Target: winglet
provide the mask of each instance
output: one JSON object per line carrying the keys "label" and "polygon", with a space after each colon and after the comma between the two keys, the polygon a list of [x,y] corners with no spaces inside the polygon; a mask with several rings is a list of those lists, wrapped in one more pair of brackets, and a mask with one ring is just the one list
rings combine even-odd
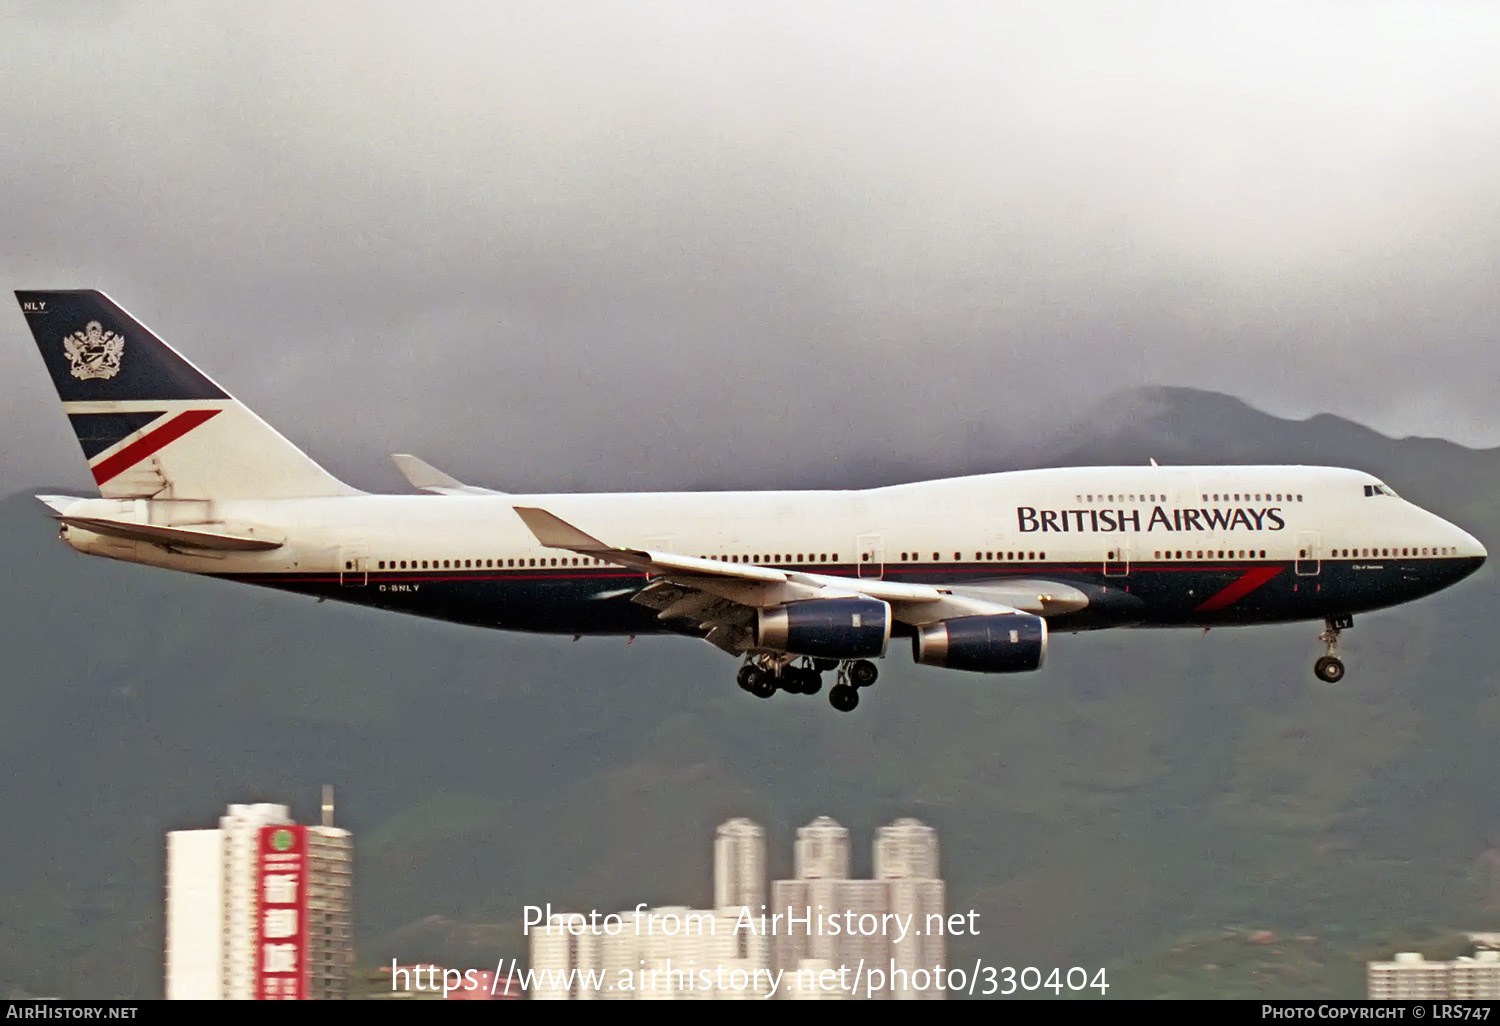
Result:
{"label": "winglet", "polygon": [[543,509],[518,506],[514,508],[528,528],[543,546],[581,552],[592,552],[599,553],[619,551],[582,531]]}
{"label": "winglet", "polygon": [[391,458],[399,470],[413,486],[420,490],[441,494],[452,495],[457,494],[498,495],[503,493],[465,484],[454,478],[417,457],[409,454],[393,454]]}

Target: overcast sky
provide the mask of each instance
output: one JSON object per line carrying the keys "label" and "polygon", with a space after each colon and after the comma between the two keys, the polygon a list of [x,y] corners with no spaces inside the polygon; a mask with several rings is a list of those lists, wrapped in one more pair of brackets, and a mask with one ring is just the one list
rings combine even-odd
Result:
{"label": "overcast sky", "polygon": [[[940,448],[979,425],[1001,450],[1090,415],[1109,394],[1150,383],[1226,391],[1279,415],[1336,412],[1384,431],[1499,445],[1500,145],[1500,6],[1490,3],[874,4],[149,3],[0,3],[0,276],[10,288],[101,287],[331,469],[362,487],[401,488],[384,454],[409,450],[478,483],[509,489],[674,487],[741,480],[763,485],[841,460]],[[0,491],[88,479],[23,321],[10,296],[0,316]]]}

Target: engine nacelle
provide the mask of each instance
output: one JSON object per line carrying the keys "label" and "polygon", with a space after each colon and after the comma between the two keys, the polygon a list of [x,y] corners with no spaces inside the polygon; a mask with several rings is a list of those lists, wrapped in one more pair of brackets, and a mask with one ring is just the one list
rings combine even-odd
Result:
{"label": "engine nacelle", "polygon": [[914,643],[914,656],[917,663],[953,669],[990,673],[1024,672],[1039,669],[1045,657],[1048,635],[1045,619],[1024,613],[958,617],[919,628]]}
{"label": "engine nacelle", "polygon": [[889,605],[884,601],[854,597],[800,600],[758,611],[756,629],[757,646],[796,655],[846,660],[877,657],[884,654],[890,638],[892,621]]}

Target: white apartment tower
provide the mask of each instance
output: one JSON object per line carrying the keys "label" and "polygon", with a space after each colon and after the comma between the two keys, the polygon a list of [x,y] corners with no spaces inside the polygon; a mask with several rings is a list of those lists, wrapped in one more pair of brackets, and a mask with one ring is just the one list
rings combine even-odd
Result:
{"label": "white apartment tower", "polygon": [[258,881],[261,827],[293,824],[288,807],[274,804],[232,804],[220,819],[219,832],[223,839],[224,865],[222,998],[230,1000],[249,1000],[254,998],[258,955],[257,920],[260,907]]}
{"label": "white apartment tower", "polygon": [[714,847],[714,907],[720,909],[747,907],[758,914],[766,898],[766,849],[764,829],[746,818],[735,818],[721,824],[717,830]]}
{"label": "white apartment tower", "polygon": [[[795,879],[773,882],[770,912],[787,916],[791,928],[778,930],[772,945],[773,968],[794,986],[784,986],[778,997],[810,997],[810,982],[819,970],[848,968],[848,980],[860,964],[898,970],[884,974],[883,986],[871,993],[866,979],[857,996],[890,999],[943,999],[932,973],[944,962],[946,947],[941,931],[927,927],[942,922],[946,906],[945,886],[939,875],[937,832],[915,820],[904,819],[878,830],[874,847],[875,880],[850,879],[849,831],[825,816],[799,830],[794,851]],[[905,937],[885,926],[887,912],[902,916],[912,929]],[[850,922],[870,924],[870,929],[847,929]],[[838,995],[819,992],[818,997],[856,996],[846,990]]]}
{"label": "white apartment tower", "polygon": [[946,963],[946,939],[942,932],[927,928],[926,924],[944,922],[946,906],[946,886],[939,873],[938,843],[936,831],[914,819],[904,818],[877,830],[874,848],[874,869],[876,878],[886,886],[889,910],[913,924],[913,932],[902,941],[890,944],[890,957],[896,969],[906,973],[893,979],[892,997],[899,999],[928,999],[940,997],[936,986],[919,987],[914,984],[919,969],[931,970]]}
{"label": "white apartment tower", "polygon": [[1428,961],[1419,952],[1400,952],[1390,961],[1375,961],[1367,964],[1368,997],[1373,1000],[1492,1000],[1500,997],[1500,951],[1480,948],[1471,956],[1465,956],[1449,961]]}
{"label": "white apartment tower", "polygon": [[323,826],[296,826],[286,806],[274,804],[230,804],[216,829],[174,831],[167,834],[165,990],[167,999],[243,1000],[271,996],[325,998],[347,997],[353,966],[352,925],[352,843],[349,832],[332,826],[332,792],[325,788]]}
{"label": "white apartment tower", "polygon": [[794,846],[794,874],[798,880],[822,879],[843,880],[850,876],[850,839],[849,830],[827,816],[816,819],[804,827],[798,829]]}

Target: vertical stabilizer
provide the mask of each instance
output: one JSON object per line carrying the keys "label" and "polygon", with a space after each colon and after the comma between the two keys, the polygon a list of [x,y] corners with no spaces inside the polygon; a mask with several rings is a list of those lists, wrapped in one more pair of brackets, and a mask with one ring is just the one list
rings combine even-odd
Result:
{"label": "vertical stabilizer", "polygon": [[299,498],[358,494],[317,464],[101,292],[89,290],[19,291],[15,293],[99,489],[103,497],[216,500]]}

